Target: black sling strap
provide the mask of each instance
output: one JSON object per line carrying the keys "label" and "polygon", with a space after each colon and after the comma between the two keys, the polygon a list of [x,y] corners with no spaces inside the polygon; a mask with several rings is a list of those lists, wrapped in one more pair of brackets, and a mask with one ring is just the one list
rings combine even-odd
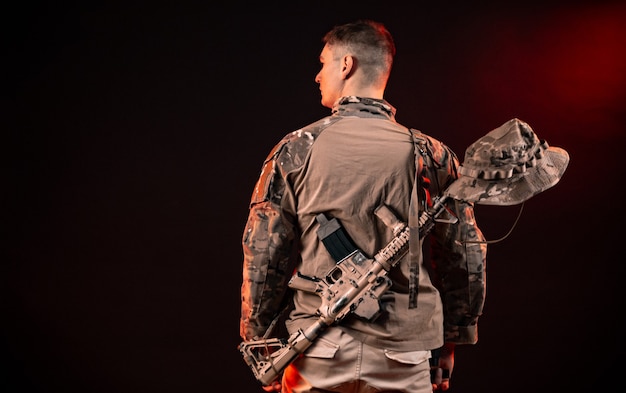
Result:
{"label": "black sling strap", "polygon": [[417,297],[419,277],[419,263],[422,251],[420,243],[419,230],[420,203],[419,191],[422,186],[421,180],[424,164],[423,160],[427,155],[423,147],[424,142],[418,135],[420,131],[413,129],[409,129],[413,139],[415,162],[415,177],[412,189],[409,210],[408,224],[410,229],[409,248],[409,309],[417,308]]}

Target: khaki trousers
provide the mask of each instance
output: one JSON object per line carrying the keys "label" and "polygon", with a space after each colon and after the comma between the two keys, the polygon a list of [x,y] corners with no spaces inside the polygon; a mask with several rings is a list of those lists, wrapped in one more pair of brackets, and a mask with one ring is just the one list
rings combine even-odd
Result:
{"label": "khaki trousers", "polygon": [[310,346],[307,351],[285,369],[282,380],[282,393],[326,393],[330,392],[343,393],[432,393],[429,361],[430,351],[398,352],[372,347],[356,340],[339,328],[331,327]]}

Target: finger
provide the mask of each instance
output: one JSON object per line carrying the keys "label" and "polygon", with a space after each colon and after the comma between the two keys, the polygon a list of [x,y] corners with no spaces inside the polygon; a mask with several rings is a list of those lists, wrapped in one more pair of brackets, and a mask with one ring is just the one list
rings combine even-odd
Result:
{"label": "finger", "polygon": [[436,368],[431,369],[431,382],[435,385],[440,385],[442,381],[442,369],[438,367]]}
{"label": "finger", "polygon": [[450,385],[450,370],[448,369],[441,369],[441,373],[442,375],[441,379],[440,388],[443,392],[449,389]]}
{"label": "finger", "polygon": [[431,368],[431,382],[434,390],[439,390],[444,391],[449,389],[450,383],[450,369],[436,368]]}
{"label": "finger", "polygon": [[275,381],[268,385],[262,386],[263,390],[264,390],[267,392],[280,392],[281,388],[282,387],[280,382],[276,381]]}

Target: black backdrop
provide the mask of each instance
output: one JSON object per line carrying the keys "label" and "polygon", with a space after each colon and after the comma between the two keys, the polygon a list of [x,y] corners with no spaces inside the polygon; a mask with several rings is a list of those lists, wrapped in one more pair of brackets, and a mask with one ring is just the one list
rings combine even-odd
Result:
{"label": "black backdrop", "polygon": [[[3,85],[2,288],[2,372],[0,390],[8,392],[261,392],[237,350],[241,256],[240,243],[249,197],[266,153],[283,135],[325,115],[314,80],[322,34],[335,24],[366,16],[385,22],[395,37],[399,53],[386,97],[398,109],[397,120],[442,139],[461,156],[471,142],[514,116],[525,121],[552,145],[565,148],[572,158],[564,177],[555,187],[525,202],[519,223],[508,238],[489,247],[488,294],[477,345],[458,349],[452,392],[546,392],[564,388],[578,392],[600,389],[620,376],[617,363],[624,348],[622,325],[624,266],[617,256],[624,216],[620,198],[626,93],[626,8],[617,2],[582,2],[492,5],[400,5],[387,2],[309,2],[281,8],[267,4],[131,2],[81,5],[38,2],[3,6],[3,65],[8,66]],[[499,238],[510,229],[521,207],[477,207],[478,221],[489,239]]]}

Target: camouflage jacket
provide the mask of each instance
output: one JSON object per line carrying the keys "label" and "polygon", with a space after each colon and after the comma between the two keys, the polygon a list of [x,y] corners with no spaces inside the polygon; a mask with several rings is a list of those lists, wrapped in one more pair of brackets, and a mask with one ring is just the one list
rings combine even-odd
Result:
{"label": "camouflage jacket", "polygon": [[[421,211],[442,194],[445,187],[457,178],[458,158],[446,145],[429,136],[395,122],[395,109],[385,101],[354,97],[343,97],[336,104],[331,115],[285,136],[267,156],[251,198],[249,214],[242,238],[244,252],[240,335],[245,340],[262,337],[285,306],[290,308],[286,326],[290,333],[307,327],[317,320],[316,311],[321,302],[319,295],[309,291],[289,289],[288,281],[296,271],[307,277],[323,277],[336,263],[316,235],[316,214],[323,213],[338,218],[360,249],[371,257],[392,238],[393,234],[372,212],[382,203],[390,207],[404,222],[409,221],[411,206],[418,206]],[[485,269],[486,247],[483,236],[475,221],[472,204],[450,199],[447,204],[451,213],[459,219],[456,223],[437,223],[426,239],[419,239],[419,261],[417,274],[412,273],[408,254],[388,274],[394,285],[381,298],[382,314],[373,321],[347,317],[341,321],[340,327],[358,339],[375,346],[403,351],[434,349],[445,340],[461,344],[477,342],[477,321],[482,312],[485,293]],[[416,279],[417,303],[411,306],[411,276]],[[415,181],[420,185],[417,196],[411,196]],[[411,198],[419,200],[411,205]],[[427,244],[428,252],[421,252]]]}

